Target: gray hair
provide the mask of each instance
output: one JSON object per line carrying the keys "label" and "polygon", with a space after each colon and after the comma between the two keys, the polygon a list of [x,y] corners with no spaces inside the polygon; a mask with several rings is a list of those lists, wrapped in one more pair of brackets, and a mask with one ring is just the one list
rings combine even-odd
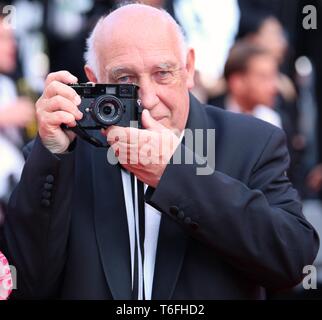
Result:
{"label": "gray hair", "polygon": [[[84,54],[84,58],[85,62],[91,69],[97,78],[99,77],[100,69],[97,53],[95,49],[95,42],[98,31],[103,22],[113,11],[108,14],[108,15],[101,17],[90,34],[86,41],[86,48]],[[176,33],[177,33],[181,48],[183,61],[186,61],[186,56],[188,48],[183,29],[181,27],[175,20],[166,10],[162,9],[156,9],[163,13],[164,16],[172,22],[175,27]],[[118,8],[133,4],[133,2],[126,2],[117,7]],[[150,6],[141,4],[143,6],[149,7]]]}

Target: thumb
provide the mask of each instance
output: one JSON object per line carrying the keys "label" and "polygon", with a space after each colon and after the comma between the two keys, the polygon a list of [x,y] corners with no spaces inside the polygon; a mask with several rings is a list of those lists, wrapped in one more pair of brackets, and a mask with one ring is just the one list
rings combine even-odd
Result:
{"label": "thumb", "polygon": [[165,127],[153,118],[150,113],[147,109],[144,109],[142,115],[142,124],[145,129],[156,131],[160,131],[165,129]]}

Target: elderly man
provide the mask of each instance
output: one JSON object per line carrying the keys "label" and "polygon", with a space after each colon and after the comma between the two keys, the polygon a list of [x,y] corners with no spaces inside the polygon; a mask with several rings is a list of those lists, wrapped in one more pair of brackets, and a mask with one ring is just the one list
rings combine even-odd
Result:
{"label": "elderly man", "polygon": [[[167,13],[145,5],[132,4],[121,7],[98,22],[88,42],[86,73],[90,81],[97,83],[137,84],[143,109],[142,120],[143,129],[110,127],[104,133],[117,155],[137,153],[146,148],[151,156],[159,152],[160,140],[169,147],[161,154],[162,161],[152,163],[143,158],[139,163],[122,162],[123,169],[108,162],[105,149],[99,149],[75,137],[74,133],[61,129],[61,123],[73,127],[83,116],[77,107],[82,101],[68,84],[78,80],[66,71],[49,74],[45,90],[37,105],[39,135],[33,146],[27,149],[28,156],[22,178],[11,199],[10,212],[5,224],[6,253],[11,263],[17,267],[18,283],[17,298],[107,299],[258,299],[264,297],[265,288],[273,289],[288,288],[300,282],[303,277],[302,269],[314,260],[319,244],[316,232],[302,215],[300,202],[285,173],[288,165],[288,156],[283,133],[277,128],[252,118],[201,105],[189,92],[193,85],[194,65],[194,51],[186,48],[180,29]],[[216,129],[216,169],[207,175],[197,175],[198,158],[185,142],[184,129]],[[133,214],[130,172],[146,185],[145,200],[145,225],[138,237],[146,238],[142,246],[138,246]],[[182,154],[193,156],[193,162],[177,164],[170,160],[179,149]],[[138,138],[133,140],[129,139],[131,134]]]}

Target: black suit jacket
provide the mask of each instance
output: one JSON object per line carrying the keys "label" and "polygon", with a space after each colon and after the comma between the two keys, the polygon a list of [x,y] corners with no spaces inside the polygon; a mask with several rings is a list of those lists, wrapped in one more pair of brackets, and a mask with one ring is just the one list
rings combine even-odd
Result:
{"label": "black suit jacket", "polygon": [[[213,107],[202,105],[192,96],[187,128],[216,129],[216,172],[207,176],[196,176],[197,163],[182,165],[169,164],[166,169],[156,189],[149,188],[146,194],[146,201],[162,212],[155,267],[152,299],[255,299],[263,297],[262,287],[275,289],[290,287],[301,281],[303,265],[312,264],[318,249],[318,237],[312,226],[304,218],[301,211],[301,204],[285,173],[289,163],[289,159],[282,131],[261,121],[246,116],[233,114]],[[74,151],[58,157],[50,153],[37,138],[29,154],[20,183],[12,195],[9,212],[5,224],[6,254],[18,272],[18,289],[14,294],[20,298],[107,299],[131,299],[130,253],[128,229],[120,169],[107,163],[105,150],[96,148],[79,140]],[[192,152],[183,143],[179,146],[183,154]]]}

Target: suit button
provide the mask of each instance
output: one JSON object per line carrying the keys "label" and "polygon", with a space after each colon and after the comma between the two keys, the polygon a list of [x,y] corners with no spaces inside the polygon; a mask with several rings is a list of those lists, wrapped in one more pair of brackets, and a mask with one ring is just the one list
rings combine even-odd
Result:
{"label": "suit button", "polygon": [[44,198],[41,202],[41,205],[45,207],[49,207],[51,203],[50,202],[49,200],[45,199]]}
{"label": "suit button", "polygon": [[179,211],[179,208],[176,206],[171,206],[169,209],[169,210],[172,215],[177,215]]}
{"label": "suit button", "polygon": [[54,176],[52,175],[48,175],[46,178],[46,182],[51,183],[55,182],[54,181]]}
{"label": "suit button", "polygon": [[190,217],[186,217],[184,220],[184,223],[187,224],[191,224],[192,222],[192,221]]}
{"label": "suit button", "polygon": [[53,184],[51,183],[45,183],[44,185],[44,189],[47,190],[52,190],[53,188]]}
{"label": "suit button", "polygon": [[45,199],[50,199],[51,197],[51,192],[47,191],[45,191],[42,193],[42,197]]}
{"label": "suit button", "polygon": [[178,219],[183,220],[185,216],[184,212],[182,210],[178,212],[177,217]]}

